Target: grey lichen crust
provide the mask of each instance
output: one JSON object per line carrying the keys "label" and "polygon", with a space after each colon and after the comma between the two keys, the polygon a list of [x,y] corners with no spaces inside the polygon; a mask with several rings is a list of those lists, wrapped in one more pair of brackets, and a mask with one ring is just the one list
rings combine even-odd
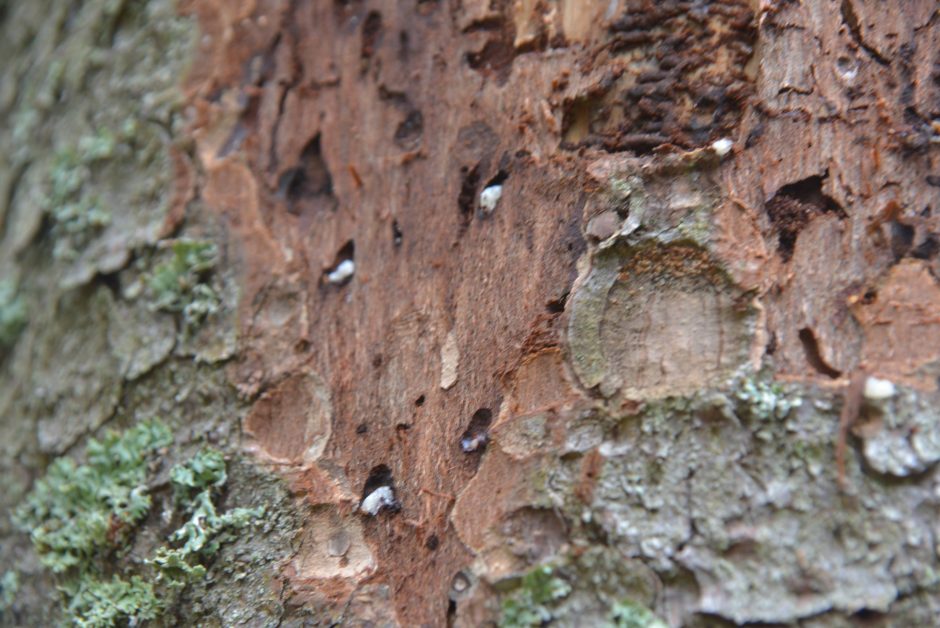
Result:
{"label": "grey lichen crust", "polygon": [[[861,456],[852,457],[844,492],[839,486],[835,458],[841,398],[837,392],[802,386],[782,386],[761,378],[747,378],[708,392],[652,403],[639,413],[621,417],[607,409],[569,417],[569,449],[542,460],[542,492],[532,505],[560,515],[571,532],[555,553],[537,559],[564,580],[564,595],[537,601],[535,612],[560,625],[578,625],[583,618],[593,616],[601,623],[615,596],[602,587],[624,583],[617,593],[672,625],[697,625],[706,617],[719,617],[737,624],[760,622],[791,625],[810,619],[818,626],[834,625],[859,612],[886,613],[902,625],[940,606],[940,574],[936,539],[940,499],[932,472],[905,484],[869,469]],[[527,582],[501,576],[492,584],[507,591],[502,598],[511,618],[521,616],[515,606],[531,598],[517,592]],[[591,490],[585,491],[584,465],[593,455],[599,462]],[[625,580],[615,565],[629,563],[634,580]],[[571,566],[593,560],[593,568],[581,574]],[[862,412],[874,418],[880,410],[868,401]],[[617,557],[610,563],[597,563],[597,556]],[[906,427],[916,433],[914,417]],[[487,580],[485,568],[476,575]]]}

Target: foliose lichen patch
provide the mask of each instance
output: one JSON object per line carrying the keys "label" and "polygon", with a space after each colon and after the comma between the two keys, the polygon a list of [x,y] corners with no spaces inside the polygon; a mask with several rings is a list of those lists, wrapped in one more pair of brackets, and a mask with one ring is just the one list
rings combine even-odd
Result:
{"label": "foliose lichen patch", "polygon": [[219,451],[207,447],[169,470],[173,507],[164,517],[165,522],[179,525],[165,537],[167,543],[152,550],[151,557],[132,556],[138,548],[131,543],[145,524],[152,507],[152,484],[159,465],[158,458],[174,443],[171,431],[163,422],[143,421],[123,434],[108,432],[102,440],[88,440],[85,453],[86,462],[79,465],[67,456],[56,459],[16,511],[13,519],[18,528],[28,533],[43,565],[56,575],[63,595],[63,617],[71,624],[93,626],[112,626],[122,622],[152,621],[173,604],[180,590],[206,576],[205,562],[218,552],[222,544],[234,539],[233,531],[252,525],[264,514],[264,507],[238,507],[220,511],[216,503],[228,479],[225,460]]}

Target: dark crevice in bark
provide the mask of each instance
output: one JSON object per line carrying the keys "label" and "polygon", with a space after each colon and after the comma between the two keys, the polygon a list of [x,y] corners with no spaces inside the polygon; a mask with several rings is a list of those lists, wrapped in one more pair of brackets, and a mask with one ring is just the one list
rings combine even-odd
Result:
{"label": "dark crevice in bark", "polygon": [[799,338],[804,350],[807,361],[814,370],[833,379],[840,377],[842,373],[825,362],[823,358],[815,335],[810,328],[804,328],[799,331]]}
{"label": "dark crevice in bark", "polygon": [[874,48],[866,43],[863,38],[861,30],[861,24],[852,4],[851,0],[842,0],[841,7],[841,11],[843,20],[850,32],[854,41],[864,50],[870,55],[872,59],[881,65],[886,66],[890,65],[890,61]]}

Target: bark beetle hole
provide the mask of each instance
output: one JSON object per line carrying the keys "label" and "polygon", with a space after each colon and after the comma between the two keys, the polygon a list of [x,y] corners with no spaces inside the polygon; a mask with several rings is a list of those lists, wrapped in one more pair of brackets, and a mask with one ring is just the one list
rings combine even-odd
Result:
{"label": "bark beetle hole", "polygon": [[497,37],[489,39],[479,52],[470,52],[466,54],[466,60],[470,68],[486,76],[494,75],[498,84],[502,85],[508,79],[515,54],[513,43],[514,35],[507,36],[504,32]]}
{"label": "bark beetle hole", "polygon": [[410,109],[396,130],[394,137],[396,144],[403,148],[411,149],[417,146],[420,142],[423,131],[423,116],[420,110],[414,109]]}
{"label": "bark beetle hole", "polygon": [[833,200],[822,192],[823,177],[814,176],[791,184],[781,187],[766,205],[768,216],[778,239],[778,249],[784,261],[789,261],[792,257],[798,235],[809,223],[813,218],[824,213],[837,213],[842,219],[847,215]]}
{"label": "bark beetle hole", "polygon": [[493,213],[498,206],[503,193],[503,184],[508,178],[508,173],[501,169],[498,173],[487,182],[483,188],[479,200],[481,217],[485,217]]}
{"label": "bark beetle hole", "polygon": [[501,170],[486,183],[485,187],[489,187],[497,185],[501,185],[508,179],[509,175],[507,171],[501,169]]}
{"label": "bark beetle hole", "polygon": [[903,257],[909,252],[913,244],[915,236],[915,230],[913,226],[907,225],[896,220],[890,221],[890,247],[896,261],[900,260]]}
{"label": "bark beetle hole", "polygon": [[923,242],[916,247],[912,253],[912,257],[919,259],[931,259],[937,256],[938,252],[940,252],[940,243],[932,236],[928,236]]}
{"label": "bark beetle hole", "polygon": [[381,33],[382,25],[382,17],[380,13],[376,11],[371,11],[367,16],[364,22],[362,30],[361,57],[368,60],[373,55]]}
{"label": "bark beetle hole", "polygon": [[391,471],[385,464],[373,467],[363,486],[360,509],[367,514],[374,516],[382,510],[397,512],[402,508],[394,494],[394,483]]}
{"label": "bark beetle hole", "polygon": [[462,597],[470,589],[472,582],[469,576],[465,572],[460,571],[452,578],[451,587],[450,589],[452,598]]}
{"label": "bark beetle hole", "polygon": [[322,156],[321,149],[320,135],[318,133],[304,148],[301,154],[298,166],[288,170],[281,175],[279,182],[279,192],[282,197],[286,197],[289,203],[289,210],[293,213],[297,213],[296,202],[302,199],[314,197],[327,197],[332,199],[333,193],[332,177],[327,165]]}
{"label": "bark beetle hole", "polygon": [[362,423],[357,426],[356,430],[356,434],[364,434],[368,432],[368,428],[367,424],[363,423]]}
{"label": "bark beetle hole", "polygon": [[431,534],[425,542],[425,546],[429,551],[434,551],[439,548],[440,542],[438,536],[435,534]]}
{"label": "bark beetle hole", "polygon": [[479,163],[470,168],[465,166],[460,169],[461,185],[457,201],[461,219],[461,225],[468,226],[472,218],[476,200],[477,192],[480,182]]}
{"label": "bark beetle hole", "polygon": [[563,312],[570,292],[566,292],[557,298],[549,300],[546,304],[546,310],[552,314],[559,314]]}
{"label": "bark beetle hole", "polygon": [[399,33],[399,54],[400,58],[405,59],[408,57],[410,50],[410,45],[409,36],[407,31],[401,30]]}
{"label": "bark beetle hole", "polygon": [[324,273],[328,282],[335,285],[345,285],[352,277],[355,271],[354,254],[355,256],[355,246],[353,240],[349,240],[341,247],[337,253],[333,263]]}
{"label": "bark beetle hole", "polygon": [[416,407],[420,407],[424,405],[426,398],[424,394],[422,394],[415,400],[414,404]]}
{"label": "bark beetle hole", "polygon": [[765,348],[765,353],[768,355],[774,355],[776,351],[778,346],[778,342],[776,332],[770,331],[769,339]]}
{"label": "bark beetle hole", "polygon": [[462,435],[460,441],[461,450],[465,453],[481,452],[485,449],[488,439],[488,430],[492,420],[492,411],[488,408],[480,408],[473,415],[468,426]]}
{"label": "bark beetle hole", "polygon": [[813,332],[810,328],[804,328],[799,331],[799,338],[803,346],[807,361],[816,371],[829,377],[835,379],[841,376],[841,371],[835,369],[825,362],[822,357],[818,343]]}
{"label": "bark beetle hole", "polygon": [[390,468],[383,463],[372,468],[363,486],[362,495],[363,499],[380,487],[386,486],[394,489],[394,484],[392,474]]}

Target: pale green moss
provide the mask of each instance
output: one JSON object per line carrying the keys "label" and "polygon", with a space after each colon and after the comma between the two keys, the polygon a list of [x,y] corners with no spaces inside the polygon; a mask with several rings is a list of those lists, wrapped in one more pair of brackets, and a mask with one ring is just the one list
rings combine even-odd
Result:
{"label": "pale green moss", "polygon": [[19,589],[19,577],[16,571],[7,570],[0,579],[0,618],[7,609],[11,608],[16,598],[17,593]]}
{"label": "pale green moss", "polygon": [[628,600],[624,600],[615,604],[611,611],[611,625],[616,628],[667,628],[667,624],[656,616],[648,609],[643,606]]}
{"label": "pale green moss", "polygon": [[216,245],[210,242],[184,239],[173,241],[169,259],[156,266],[150,276],[148,282],[152,308],[182,314],[187,329],[192,328],[217,311],[221,303],[215,290],[208,279],[216,264],[218,252]]}
{"label": "pale green moss", "polygon": [[519,628],[544,625],[555,617],[551,607],[571,593],[572,588],[566,581],[554,575],[554,568],[544,565],[531,570],[522,577],[519,588],[503,600],[499,625],[505,628]]}
{"label": "pale green moss", "polygon": [[17,293],[16,287],[10,280],[0,282],[0,349],[13,345],[27,323],[27,310],[25,302]]}

